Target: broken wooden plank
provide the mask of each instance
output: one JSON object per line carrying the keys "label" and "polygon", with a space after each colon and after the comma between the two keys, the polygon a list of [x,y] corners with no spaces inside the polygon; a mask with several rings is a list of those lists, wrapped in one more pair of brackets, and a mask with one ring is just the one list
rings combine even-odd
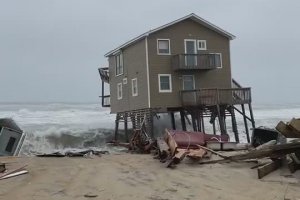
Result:
{"label": "broken wooden plank", "polygon": [[6,170],[6,172],[0,174],[0,179],[3,177],[16,172],[23,170],[27,165],[23,165],[23,166],[15,168],[16,169],[12,169]]}
{"label": "broken wooden plank", "polygon": [[29,172],[26,170],[22,170],[20,171],[19,171],[12,173],[9,174],[0,178],[0,180],[5,179],[6,179],[17,176],[24,174],[27,174]]}
{"label": "broken wooden plank", "polygon": [[157,143],[158,151],[160,159],[164,159],[168,157],[169,153],[169,148],[167,144],[164,139],[159,137],[158,139],[157,137]]}
{"label": "broken wooden plank", "polygon": [[282,164],[282,160],[281,159],[277,159],[279,160],[276,160],[262,166],[258,167],[257,171],[258,173],[258,178],[260,179],[274,171],[278,169]]}
{"label": "broken wooden plank", "polygon": [[300,138],[300,133],[291,127],[284,123],[284,122],[281,121],[277,124],[276,129],[278,131],[287,138]]}
{"label": "broken wooden plank", "polygon": [[295,130],[298,134],[298,135],[300,139],[300,119],[296,119],[294,118],[289,122],[288,126]]}
{"label": "broken wooden plank", "polygon": [[187,157],[191,158],[192,159],[198,160],[203,158],[207,151],[201,148],[202,149],[190,149],[188,152]]}

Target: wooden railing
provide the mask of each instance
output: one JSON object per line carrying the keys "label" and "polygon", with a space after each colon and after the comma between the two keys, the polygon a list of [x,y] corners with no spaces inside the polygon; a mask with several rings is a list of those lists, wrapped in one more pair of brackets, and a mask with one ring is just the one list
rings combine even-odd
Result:
{"label": "wooden railing", "polygon": [[102,99],[102,107],[110,107],[110,95],[106,95],[104,96],[100,96]]}
{"label": "wooden railing", "polygon": [[104,67],[106,68],[98,68],[99,73],[101,80],[107,83],[109,83],[109,72],[108,67]]}
{"label": "wooden railing", "polygon": [[179,54],[172,56],[171,64],[173,69],[173,70],[177,71],[178,70],[186,70],[205,69],[213,69],[217,68],[222,67],[222,59],[220,54]]}
{"label": "wooden railing", "polygon": [[212,88],[214,89],[207,89],[189,90],[181,91],[180,94],[183,107],[184,106],[189,106],[210,105],[227,105],[244,104],[251,103],[251,88],[236,88],[222,89],[218,89]]}

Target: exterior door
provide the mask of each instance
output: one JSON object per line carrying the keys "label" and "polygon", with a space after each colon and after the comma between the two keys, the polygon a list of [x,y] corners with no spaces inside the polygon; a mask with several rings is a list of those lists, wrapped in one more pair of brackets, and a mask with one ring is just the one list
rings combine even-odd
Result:
{"label": "exterior door", "polygon": [[185,55],[186,53],[185,60],[185,64],[187,67],[190,66],[196,66],[197,64],[197,44],[196,40],[186,39],[184,40],[185,44]]}
{"label": "exterior door", "polygon": [[183,84],[183,90],[194,90],[195,88],[195,83],[194,76],[192,75],[184,75],[182,76]]}

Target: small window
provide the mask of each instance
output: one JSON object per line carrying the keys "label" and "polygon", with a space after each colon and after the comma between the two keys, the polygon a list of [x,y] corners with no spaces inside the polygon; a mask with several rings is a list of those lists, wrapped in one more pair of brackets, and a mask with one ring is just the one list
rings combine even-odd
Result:
{"label": "small window", "polygon": [[123,83],[124,85],[127,84],[127,78],[123,78]]}
{"label": "small window", "polygon": [[12,137],[10,137],[10,138],[5,149],[5,151],[11,153],[13,149],[14,145],[16,141],[16,138]]}
{"label": "small window", "polygon": [[123,54],[121,53],[117,55],[116,56],[116,76],[123,74]]}
{"label": "small window", "polygon": [[211,53],[209,59],[209,63],[210,67],[222,68],[222,54],[220,53]]}
{"label": "small window", "polygon": [[158,75],[159,81],[159,92],[172,92],[172,87],[171,74],[160,74]]}
{"label": "small window", "polygon": [[172,54],[170,52],[170,40],[168,39],[158,39],[157,42],[157,51],[158,55],[168,55]]}
{"label": "small window", "polygon": [[206,44],[206,40],[200,40],[196,41],[198,42],[198,50],[207,50]]}
{"label": "small window", "polygon": [[117,98],[118,100],[122,99],[122,83],[118,83],[117,86]]}
{"label": "small window", "polygon": [[135,79],[132,79],[132,96],[138,96],[138,87],[137,78],[133,78]]}

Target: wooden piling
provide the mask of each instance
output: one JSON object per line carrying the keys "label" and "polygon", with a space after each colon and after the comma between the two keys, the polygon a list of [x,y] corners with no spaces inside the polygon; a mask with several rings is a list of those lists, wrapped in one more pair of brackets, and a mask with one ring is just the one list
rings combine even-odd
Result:
{"label": "wooden piling", "polygon": [[250,138],[249,133],[247,120],[245,116],[246,116],[244,104],[241,104],[243,116],[245,128],[247,138],[247,142],[250,143]]}
{"label": "wooden piling", "polygon": [[182,128],[183,131],[186,131],[186,127],[185,116],[184,111],[180,111],[180,115]]}
{"label": "wooden piling", "polygon": [[174,112],[170,112],[171,119],[172,129],[175,130],[176,130],[175,117]]}

